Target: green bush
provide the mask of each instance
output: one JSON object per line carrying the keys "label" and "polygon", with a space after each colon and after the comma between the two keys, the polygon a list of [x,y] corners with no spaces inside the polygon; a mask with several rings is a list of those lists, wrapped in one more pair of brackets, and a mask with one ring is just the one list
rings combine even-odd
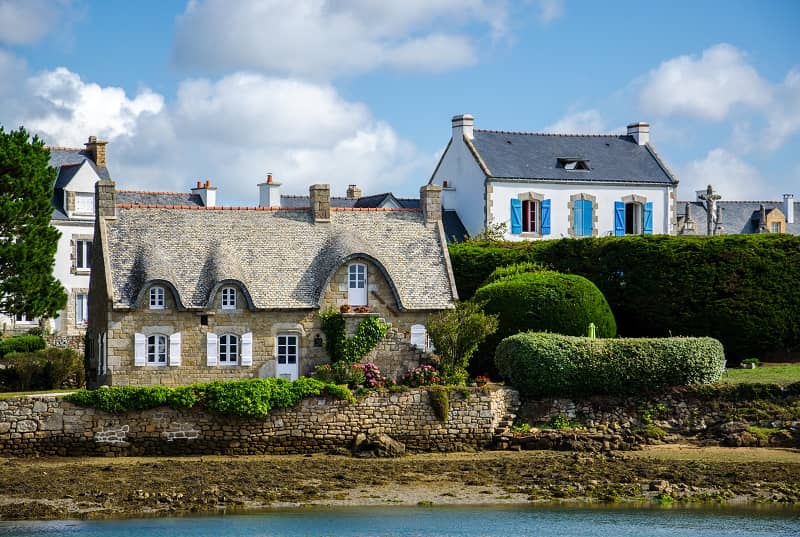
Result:
{"label": "green bush", "polygon": [[580,276],[562,274],[550,271],[526,272],[500,279],[480,288],[473,299],[484,303],[484,310],[490,314],[497,314],[499,318],[499,327],[496,333],[488,338],[480,348],[477,359],[471,369],[472,373],[494,373],[493,358],[497,345],[506,337],[523,331],[545,331],[568,335],[585,335],[590,322],[595,324],[598,337],[614,337],[616,333],[616,324],[610,308],[602,294],[593,283]]}
{"label": "green bush", "polygon": [[95,390],[80,390],[65,397],[66,400],[82,406],[94,407],[107,412],[116,413],[167,406],[178,409],[186,409],[201,405],[218,414],[248,417],[266,417],[273,408],[290,408],[298,405],[303,398],[325,394],[338,398],[352,401],[352,395],[346,386],[327,384],[316,379],[303,377],[293,382],[278,378],[252,379],[191,385],[171,388],[162,386],[138,387],[102,387]]}
{"label": "green bush", "polygon": [[80,387],[84,385],[85,375],[83,360],[74,350],[58,348],[49,348],[30,352],[12,352],[5,355],[2,360],[4,367],[0,376],[0,382],[6,390],[17,391],[40,390]]}
{"label": "green bush", "polygon": [[332,362],[343,361],[349,363],[355,363],[366,355],[383,339],[389,327],[379,318],[371,316],[361,321],[354,335],[347,338],[344,318],[341,313],[331,310],[320,313],[321,327],[326,336],[326,349]]}
{"label": "green bush", "polygon": [[541,272],[548,270],[545,266],[539,263],[529,262],[523,262],[510,265],[498,267],[492,272],[486,280],[483,285],[487,285],[494,282],[527,273]]}
{"label": "green bush", "polygon": [[626,337],[709,336],[720,340],[732,360],[768,354],[800,351],[800,275],[800,237],[783,234],[760,234],[710,237],[631,236],[503,243],[450,245],[450,254],[460,298],[468,300],[497,267],[526,261],[542,263],[557,271],[582,275],[597,285],[610,304],[620,333]]}
{"label": "green bush", "polygon": [[658,391],[668,387],[714,382],[720,379],[725,358],[722,344],[711,338],[613,339],[596,339],[531,332],[514,335],[503,340],[497,349],[496,361],[499,372],[526,397],[567,396],[581,396],[599,394],[624,395]]}
{"label": "green bush", "polygon": [[39,335],[27,334],[23,334],[0,340],[0,359],[11,352],[24,353],[33,352],[45,348],[45,340]]}

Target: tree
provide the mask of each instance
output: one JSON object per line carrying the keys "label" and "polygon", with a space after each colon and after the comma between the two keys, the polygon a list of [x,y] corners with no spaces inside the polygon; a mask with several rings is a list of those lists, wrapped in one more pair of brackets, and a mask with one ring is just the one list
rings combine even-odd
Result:
{"label": "tree", "polygon": [[67,296],[61,284],[53,275],[56,250],[60,232],[50,225],[52,192],[56,171],[48,165],[49,152],[37,135],[32,138],[22,127],[17,131],[6,132],[0,126],[0,310],[12,315],[23,314],[33,317],[53,317],[66,306]]}
{"label": "tree", "polygon": [[446,383],[460,383],[467,379],[466,369],[473,354],[480,344],[498,329],[498,321],[496,316],[486,314],[482,309],[482,304],[471,302],[459,302],[455,309],[442,312],[434,317],[428,322],[427,329],[434,346],[440,358],[442,370]]}

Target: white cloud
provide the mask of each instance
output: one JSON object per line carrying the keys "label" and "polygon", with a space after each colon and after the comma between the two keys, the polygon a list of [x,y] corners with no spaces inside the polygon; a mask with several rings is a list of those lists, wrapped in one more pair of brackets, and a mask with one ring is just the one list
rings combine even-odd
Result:
{"label": "white cloud", "polygon": [[545,127],[544,132],[571,134],[596,134],[606,132],[606,123],[599,111],[592,109],[582,111],[570,112],[551,125]]}
{"label": "white cloud", "polygon": [[[187,191],[196,180],[209,179],[219,187],[219,198],[222,203],[252,205],[258,202],[256,184],[264,179],[266,172],[272,172],[283,184],[284,192],[304,194],[312,183],[331,183],[334,195],[344,195],[347,184],[358,183],[366,193],[393,190],[402,195],[415,195],[434,163],[433,156],[421,154],[414,145],[400,138],[390,125],[374,118],[364,104],[343,99],[332,86],[248,73],[235,73],[219,80],[195,79],[180,83],[175,101],[167,104],[162,96],[146,89],[129,96],[122,88],[104,87],[84,80],[64,67],[19,79],[17,90],[0,94],[0,124],[21,125],[43,137],[49,145],[81,145],[90,134],[109,140],[109,167],[120,188]],[[0,76],[6,64],[14,66],[14,58],[0,55]],[[25,95],[22,101],[12,101],[11,95]]]}
{"label": "white cloud", "polygon": [[763,138],[763,145],[769,150],[775,150],[782,146],[788,138],[800,131],[800,70],[794,69],[789,72],[781,85],[776,88],[776,99],[769,111],[768,126]]}
{"label": "white cloud", "polygon": [[11,45],[25,45],[35,43],[50,31],[55,25],[58,20],[60,12],[68,2],[64,1],[42,0],[0,0],[0,43]]}
{"label": "white cloud", "polygon": [[766,183],[765,179],[755,167],[723,148],[714,148],[703,159],[692,161],[685,166],[680,178],[680,199],[694,199],[694,191],[703,190],[710,184],[723,196],[723,200],[758,200],[769,196],[764,188]]}
{"label": "white cloud", "polygon": [[746,60],[745,54],[729,44],[719,44],[705,50],[700,57],[682,56],[666,61],[646,76],[640,90],[640,104],[645,112],[663,116],[679,114],[717,121],[724,120],[735,106],[759,108],[767,106],[771,100],[772,88]]}
{"label": "white cloud", "polygon": [[547,24],[561,17],[564,12],[564,0],[533,0],[539,11],[538,15],[539,21],[543,24]]}
{"label": "white cloud", "polygon": [[[464,25],[475,22],[488,26],[495,38],[505,32],[506,15],[503,3],[495,0],[410,0],[402,2],[378,2],[363,0],[316,0],[297,2],[292,0],[248,1],[207,0],[190,2],[177,22],[174,58],[178,65],[186,68],[225,72],[244,69],[322,79],[384,67],[430,71],[454,68],[474,63],[477,55],[474,46],[466,36],[457,32]],[[449,28],[446,34],[438,28]]]}

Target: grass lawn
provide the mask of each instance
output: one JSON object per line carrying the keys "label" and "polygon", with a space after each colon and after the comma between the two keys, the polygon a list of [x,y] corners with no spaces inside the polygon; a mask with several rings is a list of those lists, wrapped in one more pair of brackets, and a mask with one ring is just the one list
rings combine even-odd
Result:
{"label": "grass lawn", "polygon": [[800,382],[800,364],[763,365],[753,369],[728,369],[721,379],[722,383],[730,384],[753,383],[761,383],[790,384],[796,382]]}
{"label": "grass lawn", "polygon": [[20,396],[35,395],[40,395],[56,393],[60,394],[69,393],[76,391],[78,391],[74,389],[53,389],[55,390],[35,391],[5,392],[0,392],[0,400],[7,399],[15,398]]}

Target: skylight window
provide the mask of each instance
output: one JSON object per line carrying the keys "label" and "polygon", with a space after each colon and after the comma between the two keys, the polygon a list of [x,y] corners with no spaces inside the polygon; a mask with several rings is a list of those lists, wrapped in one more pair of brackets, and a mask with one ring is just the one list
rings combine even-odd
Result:
{"label": "skylight window", "polygon": [[586,171],[590,170],[589,164],[588,160],[581,159],[577,158],[559,158],[558,161],[559,167],[569,171]]}

